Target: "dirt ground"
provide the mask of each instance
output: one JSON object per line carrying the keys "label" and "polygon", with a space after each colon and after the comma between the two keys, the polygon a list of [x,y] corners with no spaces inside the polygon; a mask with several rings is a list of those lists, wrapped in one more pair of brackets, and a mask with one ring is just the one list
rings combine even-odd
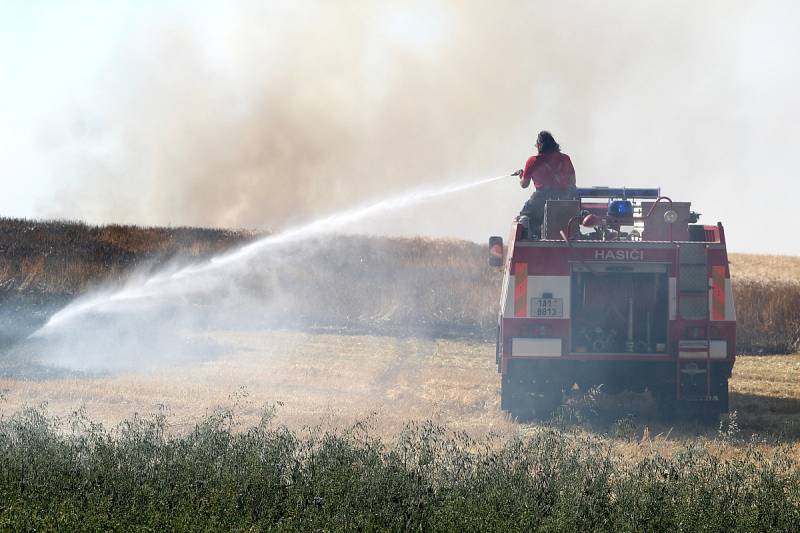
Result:
{"label": "dirt ground", "polygon": [[[47,404],[47,412],[63,417],[82,407],[90,419],[112,426],[136,413],[151,414],[165,406],[170,426],[177,432],[190,430],[199,418],[221,407],[235,407],[242,425],[257,423],[264,406],[275,405],[278,421],[294,428],[319,425],[342,428],[366,419],[381,436],[396,435],[409,420],[432,420],[479,437],[490,433],[505,437],[525,432],[530,426],[515,423],[499,410],[499,379],[494,366],[494,344],[477,341],[360,335],[318,334],[290,331],[219,331],[203,334],[204,339],[217,345],[223,354],[210,360],[143,372],[100,376],[62,374],[49,377],[0,379],[0,410],[5,417],[23,407]],[[731,385],[731,407],[739,435],[797,442],[800,437],[800,355],[738,357]],[[603,400],[592,408],[600,414],[586,428],[606,434],[618,430],[621,419],[637,439],[645,435],[668,435],[670,440],[716,436],[719,429],[688,425],[668,426],[653,417],[652,403],[644,394]]]}

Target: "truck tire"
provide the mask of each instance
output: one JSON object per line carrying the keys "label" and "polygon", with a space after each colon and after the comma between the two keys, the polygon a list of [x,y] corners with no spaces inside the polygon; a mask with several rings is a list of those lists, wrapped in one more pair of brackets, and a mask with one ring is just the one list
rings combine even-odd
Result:
{"label": "truck tire", "polygon": [[503,376],[501,383],[501,409],[507,412],[518,421],[525,422],[536,419],[543,420],[549,419],[562,402],[563,391],[560,383],[550,382],[516,381]]}
{"label": "truck tire", "polygon": [[531,382],[524,382],[514,381],[504,377],[501,383],[501,409],[509,413],[511,417],[520,422],[528,422],[535,419],[548,419],[560,402],[561,398],[559,388],[558,395]]}
{"label": "truck tire", "polygon": [[705,402],[704,409],[701,410],[698,417],[698,421],[704,425],[715,426],[720,423],[720,417],[729,412],[729,387],[727,378],[720,378],[714,385],[713,395],[717,397],[716,400]]}
{"label": "truck tire", "polygon": [[685,421],[692,421],[704,425],[715,425],[719,423],[720,415],[729,411],[729,390],[727,378],[722,378],[714,386],[713,393],[718,400],[703,401],[677,400],[673,384],[666,384],[653,387],[651,393],[657,406],[659,418],[667,422],[671,422],[678,418]]}
{"label": "truck tire", "polygon": [[720,380],[718,387],[719,409],[720,414],[724,414],[729,412],[729,385],[727,377]]}
{"label": "truck tire", "polygon": [[506,412],[514,419],[521,422],[529,421],[532,417],[532,407],[530,399],[530,394],[525,391],[524,384],[513,381],[503,376],[501,383],[501,409]]}
{"label": "truck tire", "polygon": [[651,388],[650,391],[656,406],[658,417],[665,422],[670,422],[674,421],[676,414],[677,401],[675,388],[675,384],[666,384],[657,386]]}
{"label": "truck tire", "polygon": [[555,411],[562,403],[562,399],[563,393],[562,388],[559,384],[547,382],[537,385],[532,395],[533,411],[535,418],[542,420],[550,419]]}

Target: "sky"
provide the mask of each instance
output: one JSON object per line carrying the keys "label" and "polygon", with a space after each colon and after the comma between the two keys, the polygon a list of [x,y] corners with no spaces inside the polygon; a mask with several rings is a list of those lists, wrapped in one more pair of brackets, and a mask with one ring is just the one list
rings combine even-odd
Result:
{"label": "sky", "polygon": [[[539,2],[448,0],[393,2],[339,1],[87,1],[0,0],[0,216],[59,217],[102,223],[197,225],[278,229],[420,187],[430,188],[508,173],[522,166],[540,129],[551,130],[575,163],[579,185],[658,186],[674,200],[691,201],[705,223],[724,222],[731,251],[800,255],[800,239],[791,238],[795,223],[793,188],[799,174],[793,156],[798,143],[800,10],[793,1]],[[353,232],[443,236],[482,241],[489,235],[503,234],[529,194],[510,179],[352,228]]]}

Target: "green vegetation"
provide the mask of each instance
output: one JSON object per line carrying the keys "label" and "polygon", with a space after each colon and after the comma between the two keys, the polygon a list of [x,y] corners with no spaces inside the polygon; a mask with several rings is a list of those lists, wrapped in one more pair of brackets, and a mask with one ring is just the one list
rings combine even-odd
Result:
{"label": "green vegetation", "polygon": [[311,429],[298,433],[274,424],[270,410],[255,427],[238,428],[230,410],[210,415],[188,435],[170,436],[164,417],[135,418],[110,431],[88,421],[81,413],[61,422],[35,409],[0,419],[0,530],[242,530],[265,529],[293,531],[373,530],[528,531],[790,531],[800,523],[800,471],[788,448],[736,447],[730,458],[695,443],[667,456],[646,449],[639,458],[623,457],[610,441],[552,427],[538,428],[526,437],[503,442],[478,442],[429,424],[410,426],[390,445],[370,436],[369,424],[360,424],[346,431]]}

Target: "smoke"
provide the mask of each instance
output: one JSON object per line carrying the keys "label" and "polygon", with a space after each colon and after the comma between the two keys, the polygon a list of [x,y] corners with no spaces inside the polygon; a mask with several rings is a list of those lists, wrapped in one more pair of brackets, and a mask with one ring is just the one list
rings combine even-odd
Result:
{"label": "smoke", "polygon": [[[77,299],[53,315],[46,324],[32,335],[21,351],[34,354],[34,362],[82,371],[125,371],[199,360],[219,352],[218,347],[199,333],[217,328],[236,329],[255,324],[263,328],[283,325],[306,326],[310,323],[347,325],[362,322],[365,314],[394,314],[397,309],[386,309],[386,287],[404,279],[403,292],[426,290],[422,279],[403,277],[397,272],[406,259],[397,255],[397,244],[394,260],[370,266],[358,265],[361,275],[338,275],[335,269],[353,261],[347,251],[360,241],[345,242],[331,233],[400,210],[416,207],[438,197],[444,197],[486,185],[508,177],[500,176],[433,189],[419,190],[333,215],[296,228],[266,237],[204,262],[180,266],[175,264],[149,275],[144,273],[131,277],[124,286],[93,291]],[[382,281],[370,286],[364,284],[367,279]]]}
{"label": "smoke", "polygon": [[[506,117],[488,111],[486,103],[501,95],[482,86],[487,76],[495,79],[490,85],[506,86],[506,73],[481,71],[465,87],[464,76],[446,73],[465,69],[464,58],[452,53],[447,37],[459,39],[464,23],[444,14],[429,21],[430,11],[421,2],[400,8],[364,7],[362,2],[310,3],[300,6],[243,2],[216,14],[215,34],[209,34],[198,21],[163,20],[147,34],[156,37],[146,48],[135,42],[120,53],[119,65],[112,68],[115,96],[100,120],[99,135],[113,137],[108,152],[99,158],[74,160],[75,179],[59,197],[62,206],[81,204],[81,216],[91,219],[152,223],[278,228],[421,184],[452,181],[458,177],[498,174],[497,169],[471,155],[497,148],[485,128],[500,126]],[[93,196],[103,201],[80,202]]]}
{"label": "smoke", "polygon": [[[62,123],[53,123],[45,136],[62,180],[42,213],[92,221],[286,229],[407,190],[504,173],[522,167],[539,129],[550,129],[576,164],[579,185],[659,186],[675,200],[691,200],[709,224],[722,219],[734,249],[796,252],[777,231],[764,236],[740,213],[740,195],[760,195],[764,176],[773,176],[778,188],[794,175],[789,159],[793,149],[792,119],[799,115],[797,63],[784,60],[797,39],[791,22],[798,17],[794,4],[777,2],[769,9],[743,2],[489,2],[453,0],[367,3],[355,0],[310,1],[202,3],[194,10],[177,4],[135,9],[117,40],[110,44],[113,57]],[[244,323],[254,315],[269,323],[284,315],[294,287],[276,281],[286,265],[270,266],[277,256],[259,254],[225,275],[193,274],[191,292],[171,282],[165,291],[132,300],[136,305],[95,307],[46,343],[50,359],[75,368],[128,368],[174,355],[176,360],[217,349],[197,350],[192,332],[223,322]],[[465,191],[347,228],[360,232],[459,236],[477,240],[504,231],[529,193],[502,179],[477,191]],[[789,194],[770,199],[775,225],[790,225],[793,208]],[[86,301],[115,302],[120,292],[88,296]],[[140,291],[151,280],[141,280],[125,290]]]}
{"label": "smoke", "polygon": [[[659,185],[673,197],[692,200],[710,224],[720,219],[736,228],[727,232],[737,242],[747,242],[748,227],[736,220],[734,188],[752,190],[755,173],[780,176],[789,160],[771,157],[765,171],[761,145],[769,140],[792,151],[779,113],[797,114],[797,100],[787,81],[798,81],[796,66],[777,76],[783,42],[793,38],[780,13],[794,8],[763,10],[748,3],[526,2],[435,1],[367,3],[347,0],[340,2],[234,2],[197,8],[161,8],[133,18],[91,99],[80,114],[80,136],[73,127],[51,135],[51,142],[72,144],[59,164],[66,179],[45,213],[105,222],[231,226],[277,229],[421,184],[451,182],[463,176],[493,175],[519,168],[531,151],[536,132],[550,128],[575,162],[581,185]],[[375,231],[459,236],[482,240],[487,234],[502,232],[527,195],[509,182],[376,226]],[[743,144],[742,133],[759,127],[758,139]]]}

